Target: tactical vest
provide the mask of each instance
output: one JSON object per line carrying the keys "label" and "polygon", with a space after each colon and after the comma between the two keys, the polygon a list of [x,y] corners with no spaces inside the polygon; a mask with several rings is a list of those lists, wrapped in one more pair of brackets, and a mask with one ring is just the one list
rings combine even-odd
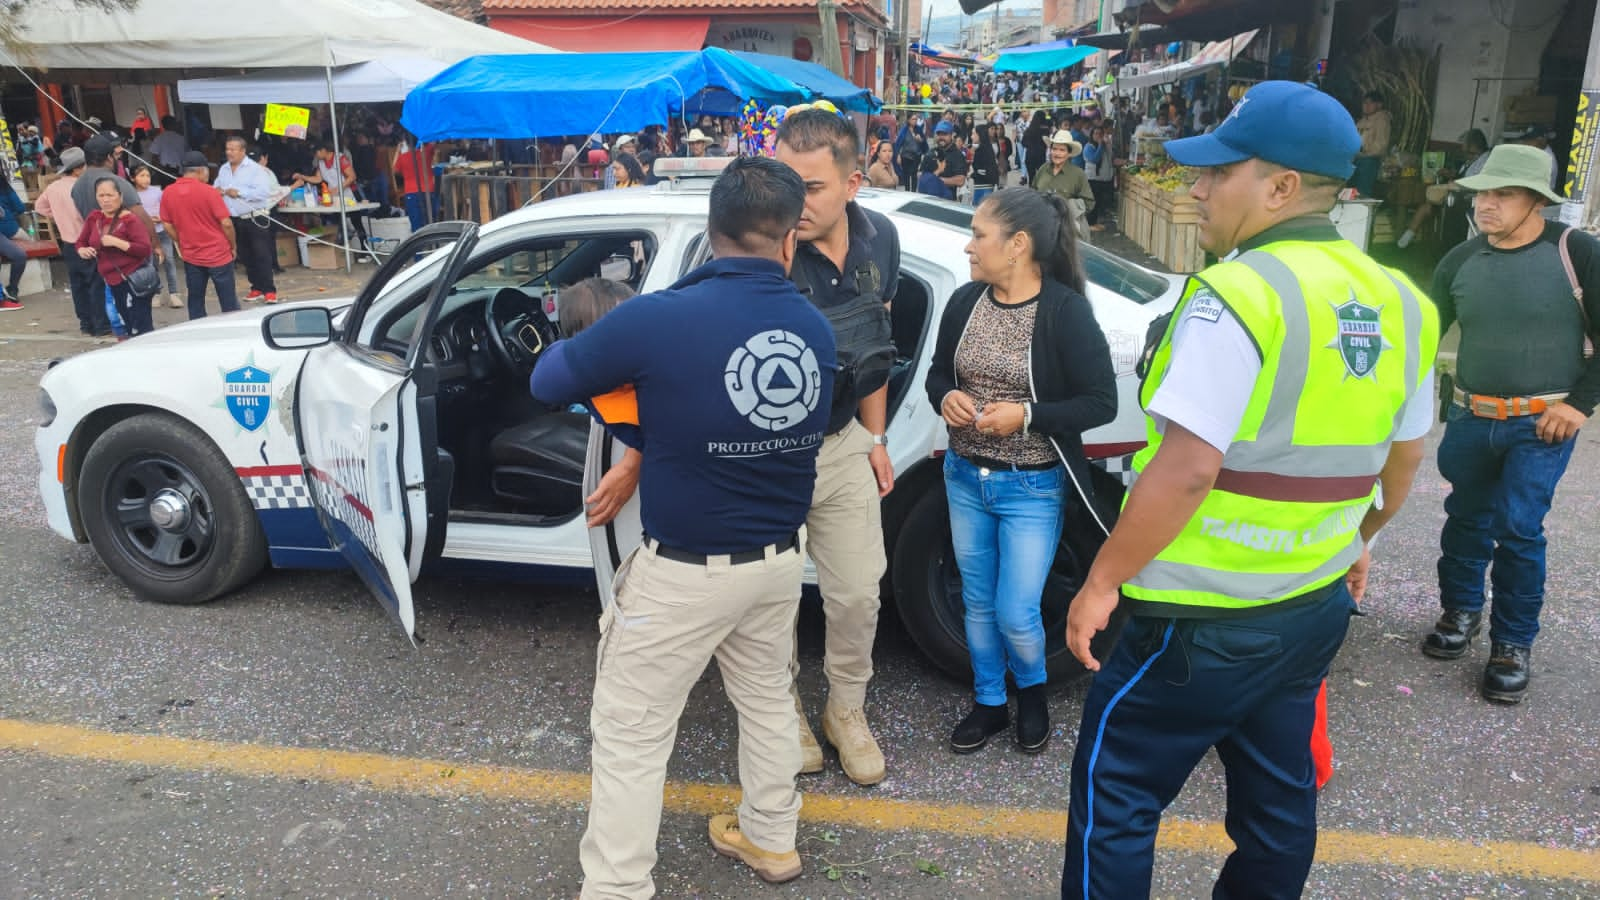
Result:
{"label": "tactical vest", "polygon": [[[869,258],[845,276],[854,279],[855,297],[846,302],[818,309],[828,319],[834,330],[837,350],[837,369],[834,383],[833,408],[854,407],[860,399],[880,389],[886,384],[896,356],[889,308],[884,304],[882,276],[876,263]],[[809,282],[805,266],[796,265],[791,268],[791,279],[800,293],[814,303],[813,289]]]}
{"label": "tactical vest", "polygon": [[[1435,306],[1405,277],[1375,263],[1352,244],[1344,241],[1278,241],[1207,269],[1192,279],[1154,354],[1140,397],[1146,408],[1168,372],[1174,323],[1189,315],[1234,314],[1262,354],[1262,369],[1214,486],[1178,537],[1123,588],[1128,597],[1146,604],[1238,610],[1269,605],[1327,586],[1344,575],[1361,553],[1359,525],[1374,500],[1378,478],[1408,398],[1419,389],[1435,358],[1440,331]],[[1149,445],[1134,457],[1133,469],[1140,473],[1158,451],[1163,438],[1147,418]]]}

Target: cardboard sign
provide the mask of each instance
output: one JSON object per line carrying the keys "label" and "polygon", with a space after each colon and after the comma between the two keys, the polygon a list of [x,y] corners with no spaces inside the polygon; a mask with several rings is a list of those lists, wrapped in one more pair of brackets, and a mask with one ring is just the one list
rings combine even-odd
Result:
{"label": "cardboard sign", "polygon": [[1581,203],[1585,200],[1595,160],[1596,141],[1600,128],[1600,91],[1586,90],[1580,93],[1571,144],[1571,153],[1565,187],[1568,198],[1574,203]]}
{"label": "cardboard sign", "polygon": [[295,139],[304,139],[309,121],[310,110],[306,108],[275,104],[266,104],[263,132]]}

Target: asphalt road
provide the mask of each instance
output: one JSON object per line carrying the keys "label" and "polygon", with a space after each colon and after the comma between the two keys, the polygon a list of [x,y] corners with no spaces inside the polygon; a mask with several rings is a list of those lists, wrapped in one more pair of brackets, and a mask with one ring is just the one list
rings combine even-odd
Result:
{"label": "asphalt road", "polygon": [[[428,579],[418,586],[419,627],[429,640],[414,650],[352,576],[271,572],[240,593],[200,608],[137,603],[86,548],[62,540],[43,527],[32,442],[37,377],[48,358],[93,346],[36,333],[18,341],[0,324],[0,501],[0,897],[300,897],[575,897],[587,782],[587,719],[597,607],[592,591]],[[1329,679],[1338,771],[1321,800],[1323,835],[1307,896],[1335,898],[1594,897],[1600,894],[1600,624],[1594,605],[1599,435],[1583,437],[1550,519],[1550,584],[1532,694],[1519,708],[1491,707],[1475,691],[1486,648],[1455,664],[1422,658],[1416,641],[1434,615],[1433,559],[1445,487],[1430,462],[1410,503],[1380,546],[1372,595]],[[934,673],[909,646],[890,614],[880,633],[871,711],[889,761],[889,779],[873,790],[854,788],[836,770],[803,779],[805,878],[770,888],[707,847],[705,817],[733,806],[736,726],[713,666],[694,691],[678,737],[656,877],[663,897],[1045,897],[1057,890],[1067,773],[1085,683],[1061,685],[1051,693],[1057,732],[1047,753],[1029,758],[1000,743],[970,757],[950,755],[944,741],[969,701],[968,688]],[[1225,851],[1221,768],[1209,759],[1169,811],[1157,859],[1157,896],[1205,897]],[[809,604],[802,614],[803,691],[815,719],[821,697],[819,612]]]}

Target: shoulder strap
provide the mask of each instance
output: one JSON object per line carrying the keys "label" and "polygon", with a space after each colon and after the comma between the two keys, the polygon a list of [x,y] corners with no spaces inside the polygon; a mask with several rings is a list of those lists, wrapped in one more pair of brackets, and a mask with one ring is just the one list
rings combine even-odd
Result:
{"label": "shoulder strap", "polygon": [[1593,357],[1595,351],[1592,336],[1592,325],[1584,301],[1584,291],[1576,274],[1569,248],[1569,237],[1574,229],[1569,226],[1563,230],[1558,241],[1559,253],[1570,288],[1583,322],[1584,332],[1584,357]]}

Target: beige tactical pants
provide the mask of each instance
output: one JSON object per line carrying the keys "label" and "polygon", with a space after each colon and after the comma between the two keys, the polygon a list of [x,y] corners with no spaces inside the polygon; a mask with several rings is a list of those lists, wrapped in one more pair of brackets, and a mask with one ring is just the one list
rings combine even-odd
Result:
{"label": "beige tactical pants", "polygon": [[[813,500],[806,523],[807,549],[816,569],[826,622],[824,670],[829,682],[829,701],[843,708],[864,707],[867,685],[873,673],[872,652],[880,605],[880,585],[886,566],[877,482],[867,458],[872,446],[870,433],[854,420],[841,431],[824,439],[818,458]],[[791,672],[798,678],[799,662],[797,651],[791,662]]]}
{"label": "beige tactical pants", "polygon": [[632,553],[617,572],[615,603],[602,615],[592,711],[592,793],[588,825],[580,845],[584,898],[645,898],[654,896],[653,869],[669,757],[687,696],[710,660],[716,658],[727,694],[739,716],[739,778],[744,794],[738,811],[742,833],[757,846],[779,853],[793,849],[801,798],[794,785],[801,761],[796,713],[789,692],[791,676],[783,661],[791,658],[802,573],[802,554],[794,550],[779,554],[769,547],[765,560],[732,565],[724,555],[700,566],[661,558],[648,543]]}

